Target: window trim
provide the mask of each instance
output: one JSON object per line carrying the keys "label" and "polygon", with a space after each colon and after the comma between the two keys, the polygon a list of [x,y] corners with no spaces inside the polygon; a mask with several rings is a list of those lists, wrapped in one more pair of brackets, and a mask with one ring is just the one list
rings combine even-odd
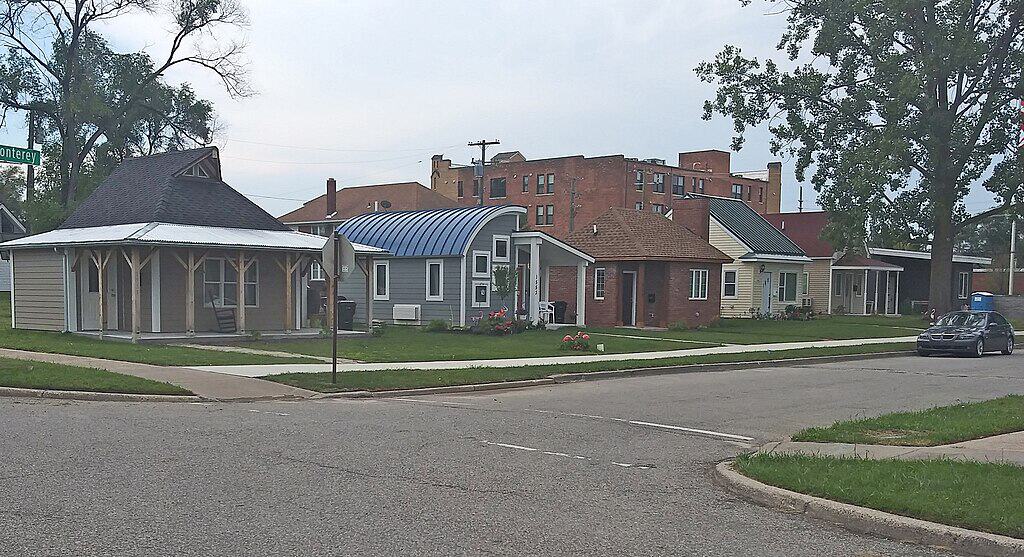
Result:
{"label": "window trim", "polygon": [[[594,269],[594,300],[604,300],[606,296],[607,275],[606,268],[602,267],[598,267]],[[602,288],[598,289],[599,280],[599,275],[601,278],[600,282]]]}
{"label": "window trim", "polygon": [[[472,280],[471,296],[472,308],[490,308],[490,293],[491,289],[489,281],[477,280]],[[478,302],[476,298],[476,293],[477,287],[484,287],[484,291],[486,292],[486,301]]]}
{"label": "window trim", "polygon": [[[708,300],[709,273],[709,269],[699,268],[694,268],[689,270],[691,275],[690,294],[689,300]],[[699,281],[694,279],[699,277]]]}
{"label": "window trim", "polygon": [[958,298],[962,300],[970,298],[970,273],[968,272],[958,271]]}
{"label": "window trim", "polygon": [[[427,259],[425,263],[425,300],[429,301],[444,302],[444,259]],[[439,269],[438,295],[430,295],[430,270],[432,265],[438,265]]]}
{"label": "window trim", "polygon": [[663,172],[654,172],[652,180],[652,192],[664,194],[665,192],[665,178],[666,174]]}
{"label": "window trim", "polygon": [[[511,254],[511,237],[508,235],[499,235],[497,234],[492,237],[492,256],[491,261],[495,263],[509,263]],[[505,252],[507,254],[503,257],[498,257],[497,246],[499,241],[505,242],[506,247]]]}
{"label": "window trim", "polygon": [[525,194],[529,193],[530,187],[530,175],[525,173],[522,177],[522,193]]}
{"label": "window trim", "polygon": [[741,184],[733,183],[731,191],[731,197],[734,199],[741,200],[742,202],[743,196],[743,185]]}
{"label": "window trim", "polygon": [[[489,199],[503,199],[507,198],[507,177],[495,177],[491,178],[488,184],[488,193]],[[504,185],[502,195],[494,195],[494,186],[496,181],[499,181],[505,184]]]}
{"label": "window trim", "polygon": [[325,281],[326,277],[321,266],[319,262],[315,261],[312,261],[310,266],[309,281]]}
{"label": "window trim", "polygon": [[[738,269],[722,269],[722,292],[721,297],[724,299],[734,299],[738,297]],[[733,288],[733,294],[729,296],[726,292],[726,287],[728,284],[732,284]],[[730,283],[726,278],[729,272],[733,274],[733,279]]]}
{"label": "window trim", "polygon": [[[472,253],[472,278],[483,278],[490,279],[491,259],[491,252],[483,250],[474,250]],[[478,257],[484,257],[486,261],[486,271],[482,272],[477,271],[477,261]]]}
{"label": "window trim", "polygon": [[[779,281],[777,292],[779,303],[786,303],[795,304],[798,300],[799,294],[798,271],[779,271]],[[785,275],[792,275],[794,283],[794,298],[790,299],[783,298],[788,285],[788,280],[785,280]]]}
{"label": "window trim", "polygon": [[810,273],[806,271],[802,272],[801,280],[802,279],[798,289],[799,290],[798,295],[807,296],[809,295],[809,277]]}
{"label": "window trim", "polygon": [[554,204],[548,204],[545,208],[545,226],[554,226]]}
{"label": "window trim", "polygon": [[[208,284],[220,284],[220,296],[222,300],[225,297],[224,290],[224,284],[234,284],[237,290],[237,280],[241,278],[243,285],[243,297],[245,293],[246,286],[251,284],[255,286],[255,300],[254,304],[244,303],[246,308],[259,308],[260,297],[259,276],[259,259],[253,260],[251,269],[255,269],[256,280],[251,282],[246,280],[245,273],[239,274],[236,268],[236,282],[232,283],[228,283],[224,280],[226,267],[230,265],[229,258],[223,257],[207,257],[203,263],[203,307],[208,308],[214,308],[212,301],[207,301],[205,290]],[[217,282],[208,282],[206,274],[205,267],[208,262],[219,262],[221,267],[220,272],[220,280]],[[237,299],[234,305],[222,305],[221,308],[238,308]]]}
{"label": "window trim", "polygon": [[[390,261],[386,260],[381,261],[374,261],[373,266],[373,299],[376,301],[390,301]],[[378,269],[383,266],[385,269],[385,290],[384,294],[378,294],[378,288],[377,277]]]}
{"label": "window trim", "polygon": [[460,198],[464,198],[464,184],[463,180],[457,180],[457,197]]}

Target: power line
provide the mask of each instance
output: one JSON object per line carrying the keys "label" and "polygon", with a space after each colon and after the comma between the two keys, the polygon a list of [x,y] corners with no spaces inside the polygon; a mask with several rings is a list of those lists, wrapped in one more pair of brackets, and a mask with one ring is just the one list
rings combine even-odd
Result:
{"label": "power line", "polygon": [[454,148],[461,144],[456,144],[447,146],[426,148],[398,149],[349,149],[292,145],[271,143],[237,139],[227,137],[224,141],[240,143],[291,149],[333,152],[364,152],[368,153],[379,152],[419,152]]}

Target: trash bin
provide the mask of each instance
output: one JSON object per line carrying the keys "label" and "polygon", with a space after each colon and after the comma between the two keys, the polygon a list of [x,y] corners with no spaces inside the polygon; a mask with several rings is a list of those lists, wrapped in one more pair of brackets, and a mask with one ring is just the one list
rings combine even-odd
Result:
{"label": "trash bin", "polygon": [[568,304],[564,301],[553,301],[552,304],[554,308],[554,323],[565,323],[565,317]]}
{"label": "trash bin", "polygon": [[352,300],[339,299],[337,302],[337,312],[338,326],[339,330],[353,330],[354,318],[356,310],[356,302]]}
{"label": "trash bin", "polygon": [[973,292],[971,299],[971,310],[988,311],[994,311],[994,295],[989,292]]}

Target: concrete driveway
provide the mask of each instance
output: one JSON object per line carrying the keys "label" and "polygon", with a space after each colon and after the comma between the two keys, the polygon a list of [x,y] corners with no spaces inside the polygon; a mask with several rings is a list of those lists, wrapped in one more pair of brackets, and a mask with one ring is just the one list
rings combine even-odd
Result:
{"label": "concrete driveway", "polygon": [[830,525],[749,505],[713,486],[708,475],[714,464],[754,444],[781,438],[799,428],[853,417],[1024,392],[1024,356],[975,358],[907,358],[601,381],[483,394],[409,399],[180,404],[93,403],[0,399],[0,553],[14,555],[130,554],[135,555],[308,555],[312,554],[425,555],[943,555],[942,551],[853,534]]}

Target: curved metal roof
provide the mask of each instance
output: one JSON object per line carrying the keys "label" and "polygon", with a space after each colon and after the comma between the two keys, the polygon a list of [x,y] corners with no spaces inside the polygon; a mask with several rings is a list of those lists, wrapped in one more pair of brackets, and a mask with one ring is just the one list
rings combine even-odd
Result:
{"label": "curved metal roof", "polygon": [[509,213],[526,213],[526,208],[510,205],[495,206],[480,206],[422,210],[367,213],[347,220],[338,227],[338,231],[352,242],[384,249],[395,257],[462,256],[477,230],[492,218]]}

